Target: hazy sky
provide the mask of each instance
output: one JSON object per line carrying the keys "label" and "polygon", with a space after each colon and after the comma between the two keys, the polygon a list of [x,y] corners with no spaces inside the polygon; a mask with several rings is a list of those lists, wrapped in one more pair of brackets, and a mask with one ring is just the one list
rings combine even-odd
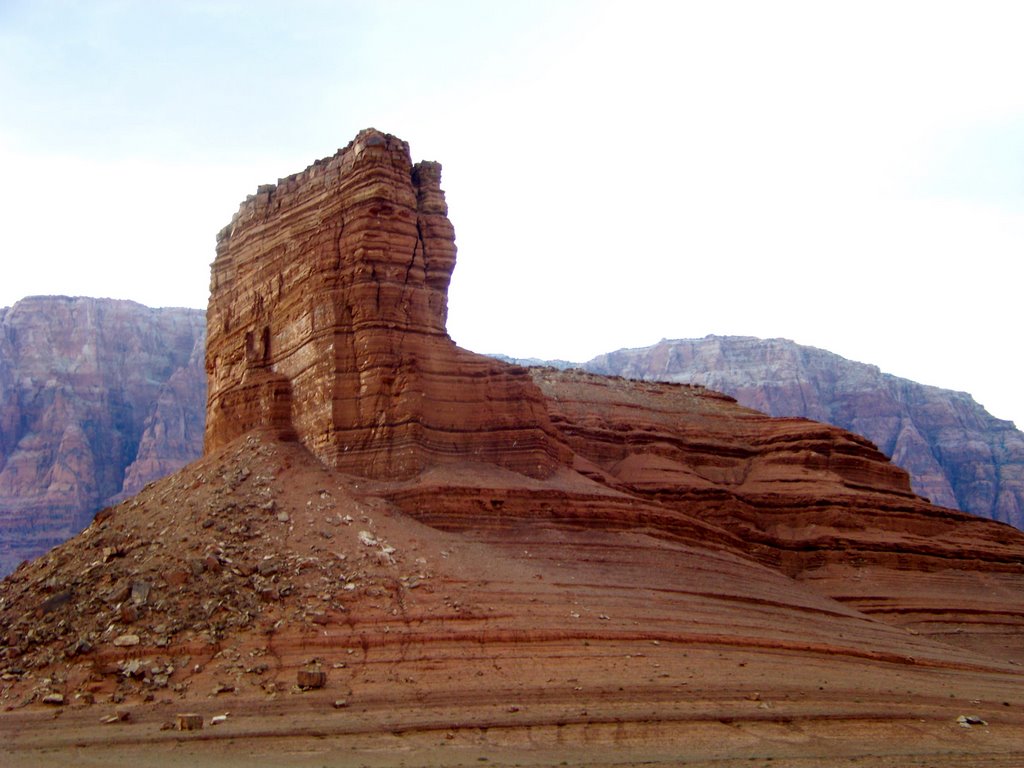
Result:
{"label": "hazy sky", "polygon": [[928,384],[969,391],[995,415],[1024,425],[1024,367],[1020,357],[1021,259],[1024,247],[1024,2],[783,2],[671,1],[263,2],[256,0],[0,0],[0,307],[33,293],[126,297],[149,305],[205,307],[215,236],[247,194],[345,146],[360,128],[374,126],[410,141],[414,158],[439,160],[460,252],[451,290],[449,332],[460,345],[477,351],[583,360],[602,352],[711,333],[790,337]]}

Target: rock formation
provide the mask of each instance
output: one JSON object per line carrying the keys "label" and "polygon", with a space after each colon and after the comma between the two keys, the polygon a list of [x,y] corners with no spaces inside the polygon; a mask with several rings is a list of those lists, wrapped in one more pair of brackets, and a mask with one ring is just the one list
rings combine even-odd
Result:
{"label": "rock formation", "polygon": [[426,161],[413,167],[406,142],[369,129],[334,156],[259,191],[244,203],[229,226],[220,233],[212,273],[206,365],[209,376],[206,446],[211,451],[261,423],[294,435],[320,459],[339,469],[373,477],[402,477],[414,474],[439,458],[472,456],[537,476],[549,475],[567,456],[547,424],[543,404],[525,369],[506,366],[457,348],[446,334],[447,289],[455,259],[454,233],[440,186],[440,165]]}
{"label": "rock formation", "polygon": [[197,456],[202,437],[204,380],[195,359],[204,348],[203,312],[180,309],[153,310],[130,302],[68,297],[32,297],[0,311],[0,574],[8,574],[20,561],[35,557],[81,530],[104,504],[180,467]]}
{"label": "rock formation", "polygon": [[[599,749],[602,762],[650,763],[643,749],[669,749],[672,763],[796,757],[822,765],[836,751],[862,765],[861,756],[927,755],[935,766],[1019,761],[1024,713],[1024,531],[933,505],[912,493],[908,476],[864,438],[815,421],[772,418],[701,387],[507,365],[457,349],[443,330],[445,289],[454,252],[434,164],[412,166],[405,143],[370,129],[336,155],[248,199],[219,242],[211,289],[206,453],[200,460],[101,514],[78,536],[0,582],[0,720],[14,734],[9,750],[24,765],[63,748],[89,751],[108,742],[95,709],[131,705],[141,728],[123,743],[187,761],[196,746],[160,737],[157,725],[177,714],[230,709],[233,726],[202,745],[228,737],[234,762],[294,746],[286,738],[314,733],[323,749],[391,745],[416,763],[475,764],[491,757],[466,748],[509,748],[518,762],[557,763],[570,749]],[[984,741],[948,743],[960,714],[987,723]]]}
{"label": "rock formation", "polygon": [[877,367],[850,361],[834,354],[781,339],[712,336],[702,339],[663,341],[652,347],[614,351],[582,364],[588,371],[631,378],[701,384],[736,397],[740,403],[778,417],[798,416],[833,424],[865,436],[910,473],[914,490],[939,505],[1024,527],[1024,436],[1012,423],[994,418],[967,394],[924,385],[881,372]]}

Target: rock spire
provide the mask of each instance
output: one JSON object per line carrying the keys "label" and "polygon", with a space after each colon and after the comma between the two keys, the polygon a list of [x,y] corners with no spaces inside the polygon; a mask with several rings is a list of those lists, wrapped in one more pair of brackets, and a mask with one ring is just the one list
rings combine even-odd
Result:
{"label": "rock spire", "polygon": [[213,450],[256,426],[268,426],[299,440],[325,463],[356,475],[384,478],[409,477],[437,462],[469,459],[489,462],[533,476],[547,476],[571,455],[551,428],[540,393],[526,371],[459,349],[446,334],[447,291],[456,256],[454,232],[440,185],[441,165],[431,162],[412,163],[407,142],[369,128],[338,153],[272,185],[261,186],[220,233],[212,271],[206,364],[209,380],[205,450]]}

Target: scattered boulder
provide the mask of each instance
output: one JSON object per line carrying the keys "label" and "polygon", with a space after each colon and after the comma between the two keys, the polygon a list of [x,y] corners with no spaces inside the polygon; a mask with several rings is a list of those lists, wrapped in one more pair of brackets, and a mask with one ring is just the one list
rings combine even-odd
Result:
{"label": "scattered boulder", "polygon": [[202,730],[204,721],[202,715],[193,713],[176,714],[176,726],[177,730],[181,731]]}
{"label": "scattered boulder", "polygon": [[972,715],[961,715],[957,717],[957,723],[962,727],[969,728],[975,725],[988,725],[987,721],[978,716]]}
{"label": "scattered boulder", "polygon": [[305,669],[297,671],[297,685],[303,690],[319,689],[325,687],[327,677],[326,672],[318,669],[313,670]]}
{"label": "scattered boulder", "polygon": [[164,573],[163,577],[168,586],[175,587],[179,587],[185,585],[190,580],[190,572],[181,568],[175,568]]}
{"label": "scattered boulder", "polygon": [[65,590],[50,597],[41,604],[39,608],[39,615],[44,615],[64,605],[70,601],[73,593],[69,590]]}
{"label": "scattered boulder", "polygon": [[150,583],[143,581],[137,581],[132,584],[131,593],[132,602],[136,605],[141,606],[147,603],[151,588]]}
{"label": "scattered boulder", "polygon": [[139,619],[139,614],[138,607],[132,603],[126,603],[121,606],[119,613],[121,621],[126,624],[131,624],[135,622]]}

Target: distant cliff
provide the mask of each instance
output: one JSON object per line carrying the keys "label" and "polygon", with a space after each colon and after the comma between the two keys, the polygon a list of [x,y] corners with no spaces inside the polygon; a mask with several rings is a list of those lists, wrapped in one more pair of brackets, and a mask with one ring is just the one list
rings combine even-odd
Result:
{"label": "distant cliff", "polygon": [[914,490],[939,505],[955,508],[1024,528],[1024,434],[1010,422],[994,418],[968,394],[927,386],[881,372],[877,367],[848,360],[832,353],[781,339],[709,336],[703,339],[665,340],[648,348],[620,350],[597,357],[581,366],[594,372],[630,378],[700,384],[731,395],[742,404],[776,416],[798,416],[833,424],[867,437],[911,475]]}
{"label": "distant cliff", "polygon": [[200,454],[204,425],[205,377],[202,365],[205,342],[205,312],[193,309],[153,309],[131,302],[88,298],[30,297],[0,311],[0,576],[11,572],[22,560],[36,556],[78,532],[107,503],[137,491],[148,482],[176,470]]}

